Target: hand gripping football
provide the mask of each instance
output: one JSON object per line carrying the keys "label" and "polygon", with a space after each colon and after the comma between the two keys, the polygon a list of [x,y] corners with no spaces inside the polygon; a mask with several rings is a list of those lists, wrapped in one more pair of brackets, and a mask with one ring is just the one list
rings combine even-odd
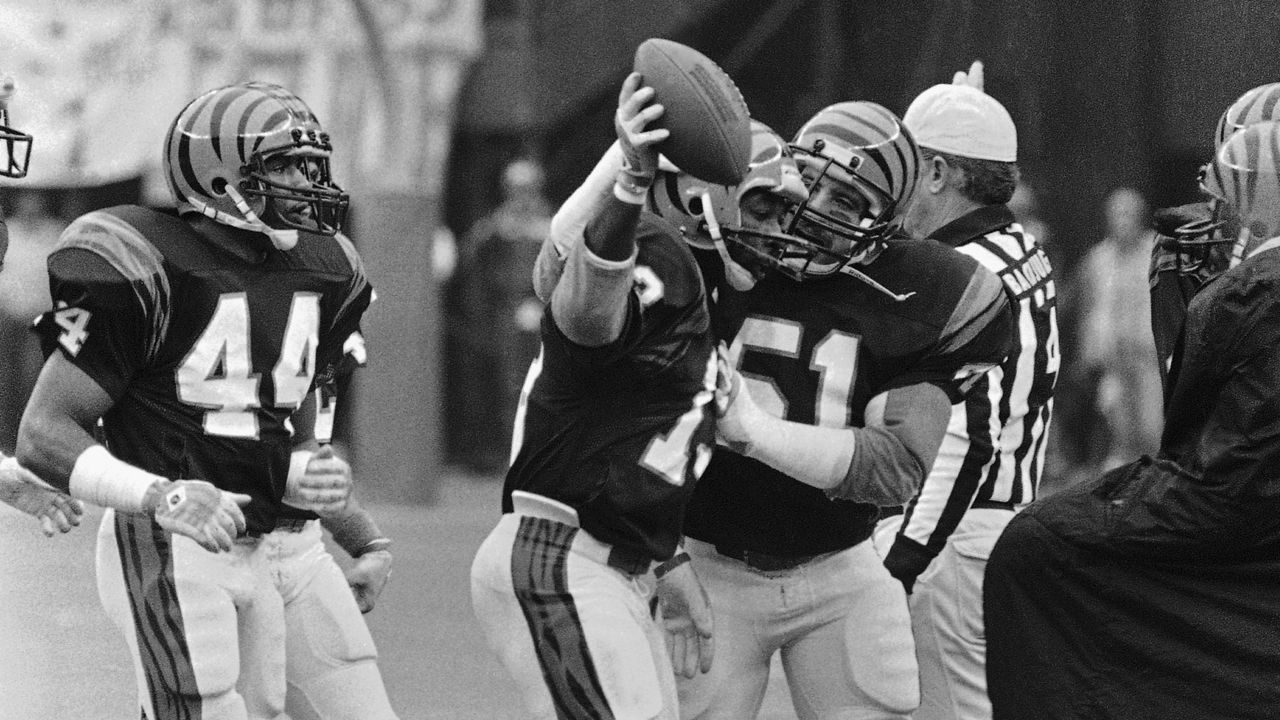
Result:
{"label": "hand gripping football", "polygon": [[643,42],[637,49],[634,60],[634,71],[643,75],[643,84],[654,88],[657,102],[664,106],[665,112],[650,128],[667,128],[671,135],[658,146],[658,150],[682,170],[702,180],[727,185],[735,185],[742,181],[750,161],[751,135],[749,110],[739,90],[726,73],[715,63],[697,50],[670,40],[652,38]]}

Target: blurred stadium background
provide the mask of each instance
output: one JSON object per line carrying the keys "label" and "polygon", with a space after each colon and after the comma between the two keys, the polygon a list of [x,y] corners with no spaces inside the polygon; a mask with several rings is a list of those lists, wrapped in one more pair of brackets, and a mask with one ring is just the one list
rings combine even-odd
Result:
{"label": "blurred stadium background", "polygon": [[[206,89],[251,78],[281,82],[308,100],[335,137],[335,175],[353,196],[351,231],[380,294],[365,323],[373,362],[357,379],[339,429],[367,497],[398,539],[396,580],[372,618],[393,700],[405,718],[515,717],[507,684],[471,629],[465,577],[470,556],[497,512],[496,465],[482,458],[505,455],[501,434],[479,433],[464,414],[478,407],[508,413],[495,379],[467,369],[476,352],[500,356],[528,351],[485,319],[464,321],[445,297],[450,282],[486,282],[486,267],[453,262],[467,256],[468,231],[502,200],[503,171],[514,158],[530,158],[546,169],[545,198],[556,204],[572,190],[610,140],[616,89],[640,40],[658,35],[693,45],[720,63],[739,84],[755,116],[787,135],[817,109],[841,99],[871,99],[900,113],[915,94],[979,57],[986,62],[987,90],[1005,103],[1020,128],[1020,157],[1059,275],[1064,368],[1087,341],[1074,331],[1073,271],[1088,248],[1102,237],[1102,199],[1117,186],[1137,187],[1155,207],[1196,199],[1195,168],[1207,158],[1216,117],[1241,91],[1280,77],[1274,42],[1280,6],[1271,0],[1134,0],[1124,3],[1041,0],[633,0],[201,0],[0,0],[0,70],[18,79],[10,122],[36,136],[30,177],[0,185],[13,243],[0,282],[0,449],[11,451],[20,414],[41,359],[25,327],[46,302],[42,260],[63,224],[89,209],[123,202],[166,203],[159,165],[162,132],[187,99]],[[4,509],[0,523],[0,717],[126,717],[133,686],[125,649],[97,607],[92,578],[92,529],[45,543],[32,523]],[[1082,388],[1063,377],[1048,484],[1067,482],[1089,460],[1091,423]]]}

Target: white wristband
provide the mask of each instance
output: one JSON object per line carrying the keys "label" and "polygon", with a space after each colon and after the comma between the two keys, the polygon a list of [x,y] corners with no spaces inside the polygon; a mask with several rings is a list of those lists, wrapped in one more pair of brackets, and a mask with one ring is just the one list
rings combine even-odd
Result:
{"label": "white wristband", "polygon": [[117,459],[103,445],[92,445],[81,453],[76,459],[69,478],[69,489],[72,496],[84,501],[126,512],[140,512],[145,509],[143,502],[148,490],[158,481],[163,482],[164,478]]}
{"label": "white wristband", "polygon": [[622,202],[634,205],[644,205],[647,188],[636,185],[625,183],[620,179],[614,183],[613,191],[614,197]]}

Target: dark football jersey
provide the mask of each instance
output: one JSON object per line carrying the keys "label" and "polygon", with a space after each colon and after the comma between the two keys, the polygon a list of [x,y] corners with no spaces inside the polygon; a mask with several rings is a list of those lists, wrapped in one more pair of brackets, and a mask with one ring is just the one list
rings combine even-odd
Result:
{"label": "dark football jersey", "polygon": [[576,345],[562,334],[548,308],[542,322],[542,351],[530,371],[516,420],[514,460],[504,483],[503,510],[510,512],[512,490],[529,491],[564,503],[578,510],[581,526],[599,540],[660,560],[671,557],[680,537],[683,510],[697,478],[710,458],[713,436],[714,349],[702,282],[694,259],[674,226],[643,212],[637,230],[638,254],[625,326],[617,341],[595,349]]}
{"label": "dark football jersey", "polygon": [[120,206],[83,215],[66,229],[48,262],[53,308],[36,322],[47,354],[59,350],[98,384],[116,403],[102,420],[107,447],[121,459],[168,478],[206,480],[225,490],[251,495],[245,514],[250,531],[270,531],[280,512],[292,443],[288,419],[312,389],[314,378],[330,376],[342,357],[343,343],[356,329],[372,294],[360,259],[347,239],[305,235],[291,252],[253,249],[251,234],[205,221],[199,232],[175,215],[134,206]]}
{"label": "dark football jersey", "polygon": [[[974,260],[934,241],[893,241],[872,263],[858,268],[884,288],[906,298],[898,299],[862,280],[843,274],[798,283],[774,274],[760,281],[752,291],[740,295],[720,286],[713,309],[719,331],[732,341],[732,352],[757,405],[786,420],[827,427],[862,427],[867,402],[881,392],[923,382],[936,384],[958,402],[966,382],[1002,360],[1009,350],[1009,313],[1001,282]],[[719,447],[696,489],[686,516],[686,535],[723,547],[786,556],[805,556],[847,548],[867,538],[879,513],[874,505],[830,499],[822,492],[757,461]]]}

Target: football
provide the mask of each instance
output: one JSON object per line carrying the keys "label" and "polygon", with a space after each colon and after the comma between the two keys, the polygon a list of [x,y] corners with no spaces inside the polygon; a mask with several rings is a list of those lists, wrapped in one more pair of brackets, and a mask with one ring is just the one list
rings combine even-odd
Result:
{"label": "football", "polygon": [[643,84],[655,89],[655,102],[664,105],[664,114],[649,127],[668,129],[671,135],[659,145],[659,151],[682,170],[702,180],[727,185],[736,185],[742,181],[750,161],[751,135],[749,110],[739,90],[729,77],[717,64],[695,49],[671,40],[652,38],[643,42],[636,51],[633,70],[643,76]]}

